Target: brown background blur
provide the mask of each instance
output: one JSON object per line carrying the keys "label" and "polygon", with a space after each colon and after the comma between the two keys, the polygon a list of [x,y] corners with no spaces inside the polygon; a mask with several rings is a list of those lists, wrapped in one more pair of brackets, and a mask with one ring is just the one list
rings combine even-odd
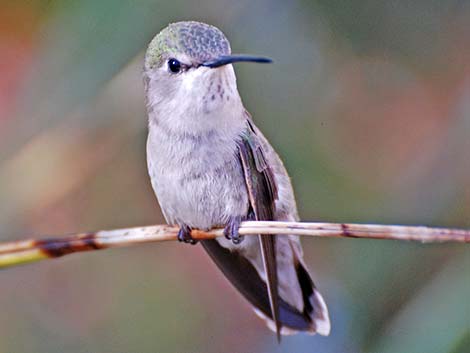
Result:
{"label": "brown background blur", "polygon": [[[92,1],[1,1],[0,11],[0,241],[80,231],[163,223],[163,219],[147,178],[145,157],[146,123],[141,75],[143,52],[153,35],[172,21],[192,19],[208,22],[221,28],[232,43],[233,52],[272,56],[275,65],[236,65],[239,88],[248,110],[283,158],[292,177],[302,219],[311,220],[470,227],[470,3],[466,1],[322,1],[182,1]],[[199,248],[167,243],[77,255],[13,269],[0,272],[0,352],[322,352],[452,352],[468,352],[470,344],[470,248],[460,245],[422,245],[402,242],[337,239],[303,239],[306,259],[330,308],[333,328],[329,338],[300,335],[285,338],[281,346]]]}

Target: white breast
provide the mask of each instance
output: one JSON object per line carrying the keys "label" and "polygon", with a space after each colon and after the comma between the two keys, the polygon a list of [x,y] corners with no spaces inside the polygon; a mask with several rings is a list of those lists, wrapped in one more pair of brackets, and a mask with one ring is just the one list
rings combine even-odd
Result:
{"label": "white breast", "polygon": [[245,183],[237,152],[237,140],[245,126],[241,124],[228,125],[224,130],[216,129],[211,129],[195,134],[188,132],[176,132],[170,129],[162,123],[155,122],[150,124],[147,146],[147,156],[148,168],[153,188],[156,194],[162,210],[167,222],[180,225],[185,224],[195,228],[204,229],[225,225],[231,216],[246,215],[248,206],[248,201]]}

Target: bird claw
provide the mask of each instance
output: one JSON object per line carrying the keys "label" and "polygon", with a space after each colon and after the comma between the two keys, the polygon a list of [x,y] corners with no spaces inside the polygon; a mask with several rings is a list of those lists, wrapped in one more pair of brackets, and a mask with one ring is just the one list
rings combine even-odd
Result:
{"label": "bird claw", "polygon": [[191,229],[190,227],[186,225],[182,225],[179,231],[178,232],[178,236],[177,234],[178,241],[193,245],[197,244],[198,242],[198,240],[194,239],[191,235]]}
{"label": "bird claw", "polygon": [[242,217],[241,216],[231,217],[228,223],[225,227],[223,232],[226,239],[231,240],[233,244],[237,245],[241,243],[243,241],[244,237],[239,234],[239,231],[240,225],[242,221]]}

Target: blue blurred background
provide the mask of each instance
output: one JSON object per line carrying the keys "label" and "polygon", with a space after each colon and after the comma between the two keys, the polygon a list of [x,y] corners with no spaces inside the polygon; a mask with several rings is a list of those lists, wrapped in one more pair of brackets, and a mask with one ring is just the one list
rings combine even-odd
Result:
{"label": "blue blurred background", "polygon": [[[141,73],[144,49],[153,36],[170,22],[189,19],[207,22],[220,27],[231,41],[234,52],[264,55],[274,58],[274,66],[236,65],[239,88],[249,111],[285,161],[293,180],[302,219],[310,220],[428,225],[469,228],[470,220],[470,2],[454,0],[341,1],[329,0],[150,1],[85,0],[79,1],[2,1],[0,16],[0,241],[80,231],[164,223],[148,179],[145,160],[146,120]],[[0,275],[0,352],[238,352],[319,352],[462,353],[470,350],[470,248],[460,245],[423,245],[401,242],[347,239],[304,239],[305,258],[330,308],[333,328],[330,338],[300,335],[285,338],[280,346],[240,295],[227,282],[200,248],[167,243],[79,255],[3,271]]]}

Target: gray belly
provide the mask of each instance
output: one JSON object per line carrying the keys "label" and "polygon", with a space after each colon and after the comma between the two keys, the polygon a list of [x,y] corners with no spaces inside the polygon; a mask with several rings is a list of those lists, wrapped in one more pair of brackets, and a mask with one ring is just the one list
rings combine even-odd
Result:
{"label": "gray belly", "polygon": [[242,169],[236,153],[217,154],[217,149],[211,149],[211,153],[206,153],[203,148],[199,153],[184,154],[181,152],[181,157],[165,158],[163,151],[155,150],[149,143],[148,150],[148,167],[152,185],[157,197],[163,213],[168,223],[181,225],[185,224],[193,228],[204,229],[225,225],[232,216],[246,216],[248,209],[248,197]]}

